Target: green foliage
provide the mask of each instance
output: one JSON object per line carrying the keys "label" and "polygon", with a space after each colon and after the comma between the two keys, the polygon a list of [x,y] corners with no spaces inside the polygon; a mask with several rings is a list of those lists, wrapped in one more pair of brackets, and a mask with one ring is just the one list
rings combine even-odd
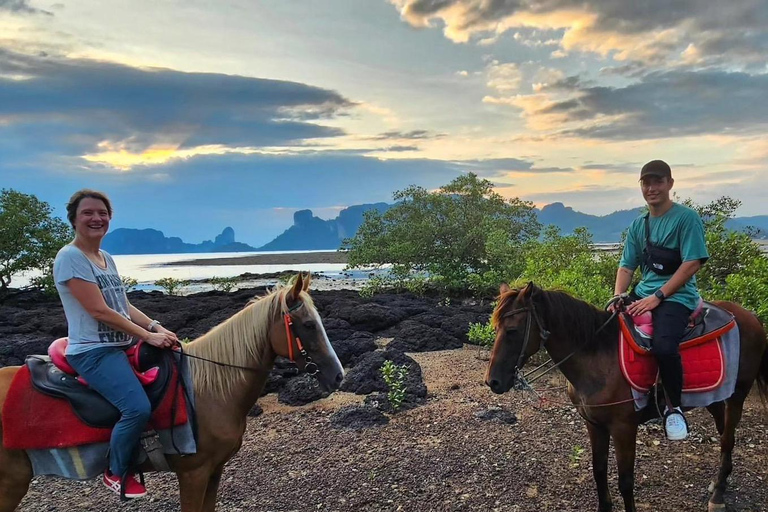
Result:
{"label": "green foliage", "polygon": [[419,296],[424,296],[426,293],[431,281],[424,276],[419,274],[404,275],[400,273],[391,272],[387,275],[376,275],[369,278],[359,291],[359,295],[365,298],[369,298],[376,294],[382,293],[386,291],[395,292],[409,292]]}
{"label": "green foliage", "polygon": [[369,278],[361,288],[358,292],[361,297],[365,298],[369,298],[376,294],[381,293],[388,288],[388,282],[386,278],[382,276],[377,275]]}
{"label": "green foliage", "polygon": [[380,370],[383,378],[389,389],[387,396],[388,400],[394,411],[399,410],[405,398],[406,391],[405,380],[408,373],[408,369],[407,365],[398,365],[390,360],[385,361]]}
{"label": "green foliage", "polygon": [[466,289],[467,276],[495,270],[512,275],[522,267],[521,244],[538,236],[539,227],[532,204],[518,199],[506,200],[494,191],[492,183],[471,173],[459,177],[437,191],[430,192],[420,187],[411,186],[394,194],[396,205],[383,214],[373,211],[366,212],[363,223],[354,237],[344,241],[344,248],[348,250],[350,267],[355,268],[391,264],[394,275],[409,275],[413,273],[425,273],[448,289]]}
{"label": "green foliage", "polygon": [[752,240],[750,233],[731,231],[725,227],[726,221],[733,217],[741,202],[728,197],[723,197],[704,205],[699,205],[688,199],[682,202],[698,211],[704,223],[706,242],[710,258],[696,275],[698,285],[704,294],[717,293],[725,284],[728,277],[746,270],[749,265],[754,263],[762,255],[759,245]]}
{"label": "green foliage", "polygon": [[688,199],[683,202],[698,211],[704,222],[707,247],[711,257],[696,275],[699,288],[703,296],[709,300],[726,300],[736,302],[755,312],[764,324],[768,324],[768,258],[762,253],[759,245],[751,239],[751,232],[739,232],[728,230],[725,226],[726,221],[733,217],[741,202],[730,197],[723,197],[704,205],[699,205]]}
{"label": "green foliage", "polygon": [[470,323],[467,335],[469,342],[475,344],[487,347],[492,347],[495,340],[495,331],[489,321],[486,323]]}
{"label": "green foliage", "polygon": [[126,276],[121,276],[121,281],[126,291],[130,291],[138,285],[138,283],[137,279]]}
{"label": "green foliage", "polygon": [[578,467],[581,460],[585,451],[584,447],[578,445],[574,445],[569,456],[570,462],[571,467]]}
{"label": "green foliage", "polygon": [[236,278],[232,277],[217,277],[215,276],[210,279],[210,282],[214,289],[228,293],[233,290],[237,286],[237,282]]}
{"label": "green foliage", "polygon": [[525,251],[525,269],[521,277],[525,280],[534,280],[540,287],[559,289],[567,292],[598,307],[603,307],[612,296],[613,289],[620,253],[598,253],[593,250],[591,234],[584,228],[576,228],[572,234],[562,235],[556,226],[547,226],[541,240],[533,241],[528,244]]}
{"label": "green foliage", "polygon": [[35,277],[30,280],[32,287],[36,288],[42,291],[46,296],[54,297],[58,294],[52,272],[47,272],[40,276]]}
{"label": "green foliage", "polygon": [[24,194],[13,190],[3,189],[0,193],[0,298],[6,293],[14,274],[35,270],[42,271],[43,277],[33,280],[33,286],[41,287],[45,290],[52,290],[52,264],[58,250],[73,237],[71,227],[60,219],[52,216],[52,210],[50,206],[33,195]]}
{"label": "green foliage", "polygon": [[179,295],[183,287],[189,285],[189,281],[177,279],[172,277],[167,277],[155,281],[155,285],[161,287],[169,295]]}

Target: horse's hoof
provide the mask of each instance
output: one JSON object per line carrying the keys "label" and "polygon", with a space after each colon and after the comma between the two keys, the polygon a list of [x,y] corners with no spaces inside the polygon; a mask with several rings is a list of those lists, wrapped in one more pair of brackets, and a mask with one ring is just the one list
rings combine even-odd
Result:
{"label": "horse's hoof", "polygon": [[708,504],[708,512],[723,512],[727,509],[726,508],[725,504],[717,504],[710,502]]}
{"label": "horse's hoof", "polygon": [[715,480],[711,481],[707,489],[709,493],[710,493],[714,492],[715,486]]}

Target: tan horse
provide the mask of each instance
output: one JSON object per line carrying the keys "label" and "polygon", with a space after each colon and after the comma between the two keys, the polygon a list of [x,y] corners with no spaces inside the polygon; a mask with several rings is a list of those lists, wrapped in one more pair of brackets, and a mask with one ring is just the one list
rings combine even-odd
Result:
{"label": "tan horse", "polygon": [[[178,476],[182,512],[210,512],[215,510],[217,491],[225,464],[241,447],[248,413],[260,395],[277,354],[284,357],[297,353],[298,364],[301,368],[306,364],[295,339],[300,339],[309,357],[319,370],[316,376],[323,387],[330,391],[338,389],[344,375],[342,367],[327,337],[320,318],[307,291],[311,279],[298,275],[292,287],[282,287],[255,301],[208,333],[185,346],[185,353],[234,366],[247,367],[252,371],[217,365],[189,357],[193,377],[198,423],[197,454],[183,457],[169,456],[170,467]],[[0,512],[11,512],[17,507],[26,493],[33,475],[30,462],[25,452],[20,450],[5,450],[0,442]],[[4,403],[11,382],[19,367],[0,368],[0,411]],[[287,330],[284,316],[288,312],[293,326]],[[144,471],[153,471],[148,465]]]}

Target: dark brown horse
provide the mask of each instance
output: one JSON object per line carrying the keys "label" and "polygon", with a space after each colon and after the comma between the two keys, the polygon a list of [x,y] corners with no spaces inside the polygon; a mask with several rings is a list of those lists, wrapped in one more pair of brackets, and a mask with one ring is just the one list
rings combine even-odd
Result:
{"label": "dark brown horse", "polygon": [[[193,356],[219,362],[229,366],[219,366],[203,360],[191,358],[190,363],[193,376],[198,425],[197,454],[182,457],[169,456],[170,467],[178,476],[182,512],[211,512],[215,510],[217,491],[225,464],[240,448],[246,427],[247,414],[260,395],[277,354],[286,357],[296,352],[300,368],[307,365],[307,359],[301,355],[296,337],[301,340],[321,385],[328,390],[337,390],[343,378],[343,369],[330,344],[317,311],[308,293],[309,279],[299,275],[291,287],[279,288],[268,295],[251,303],[241,311],[186,347],[185,352]],[[16,508],[26,493],[33,475],[29,459],[23,450],[5,450],[2,446],[2,430],[0,426],[0,512],[11,512]],[[11,382],[19,367],[0,368],[0,411],[3,406]],[[144,466],[144,471],[152,471],[151,466]],[[286,321],[286,313],[292,325]]]}
{"label": "dark brown horse", "polygon": [[[592,448],[593,471],[598,493],[598,512],[612,511],[612,501],[607,482],[609,442],[613,439],[618,467],[618,484],[627,512],[635,512],[634,487],[634,472],[637,426],[658,414],[652,404],[637,413],[634,409],[630,387],[626,382],[618,365],[618,321],[607,312],[598,309],[563,292],[543,290],[530,283],[521,290],[512,290],[505,284],[501,287],[499,301],[492,318],[496,335],[485,383],[496,393],[504,393],[513,386],[519,370],[531,356],[544,348],[555,363],[565,360],[559,367],[568,382],[568,395],[586,422]],[[721,452],[720,469],[714,482],[708,508],[712,511],[725,511],[724,496],[728,477],[732,470],[732,452],[735,440],[735,431],[741,417],[744,401],[756,381],[764,399],[768,396],[768,350],[765,331],[755,315],[735,303],[717,302],[719,306],[731,312],[736,318],[740,335],[740,355],[738,375],[733,395],[723,402],[717,402],[707,407],[714,418],[720,437]]]}

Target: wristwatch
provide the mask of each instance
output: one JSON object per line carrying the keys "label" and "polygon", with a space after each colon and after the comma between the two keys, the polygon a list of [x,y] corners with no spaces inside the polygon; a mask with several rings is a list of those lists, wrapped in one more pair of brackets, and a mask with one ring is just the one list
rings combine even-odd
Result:
{"label": "wristwatch", "polygon": [[149,324],[147,328],[148,331],[151,332],[155,332],[154,328],[157,326],[163,325],[157,320],[152,320]]}
{"label": "wristwatch", "polygon": [[661,289],[658,289],[654,294],[655,297],[662,301],[666,298],[665,295]]}

